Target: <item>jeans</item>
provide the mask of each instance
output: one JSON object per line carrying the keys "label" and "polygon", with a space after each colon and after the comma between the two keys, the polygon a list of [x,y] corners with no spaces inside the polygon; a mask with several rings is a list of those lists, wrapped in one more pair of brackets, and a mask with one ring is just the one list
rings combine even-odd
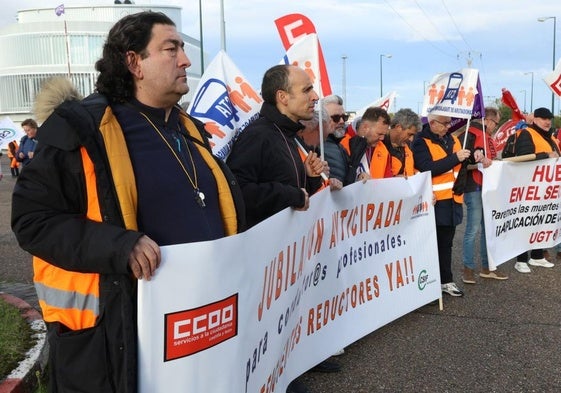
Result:
{"label": "jeans", "polygon": [[467,214],[464,239],[463,240],[463,261],[464,267],[475,270],[474,253],[476,236],[479,229],[481,230],[480,245],[481,264],[483,269],[488,269],[488,262],[483,213],[481,191],[473,191],[464,194],[464,200],[467,210]]}

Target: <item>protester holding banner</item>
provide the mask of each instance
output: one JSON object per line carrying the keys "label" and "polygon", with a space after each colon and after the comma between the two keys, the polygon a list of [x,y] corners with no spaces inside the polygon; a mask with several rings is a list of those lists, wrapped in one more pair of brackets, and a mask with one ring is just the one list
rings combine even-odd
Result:
{"label": "protester holding banner", "polygon": [[268,70],[264,75],[261,89],[264,102],[260,111],[260,117],[249,125],[235,142],[227,162],[239,181],[246,204],[247,223],[249,227],[253,226],[287,207],[292,207],[297,210],[306,210],[309,206],[309,198],[322,184],[321,175],[327,164],[320,159],[315,152],[310,153],[306,159],[305,164],[301,161],[295,139],[298,131],[305,127],[298,120],[312,119],[318,96],[307,73],[299,67],[288,65],[277,65]]}
{"label": "protester holding banner", "polygon": [[414,165],[413,155],[409,145],[413,138],[421,128],[421,122],[418,115],[409,108],[404,108],[397,111],[394,115],[390,124],[390,128],[383,141],[391,157],[391,168],[393,176],[402,176],[406,177],[414,175],[417,172]]}
{"label": "protester holding banner", "polygon": [[[515,156],[525,156],[528,160],[537,159],[558,158],[560,153],[557,140],[553,137],[551,128],[552,124],[553,115],[550,110],[544,107],[541,107],[534,110],[532,124],[522,128],[517,131],[515,139]],[[530,258],[527,251],[518,256],[515,265],[515,269],[521,273],[532,273],[528,265],[550,268],[555,265],[544,258],[544,249],[535,249],[530,251]]]}
{"label": "protester holding banner", "polygon": [[40,141],[34,158],[20,175],[14,189],[12,212],[12,227],[22,248],[34,255],[34,278],[39,300],[48,329],[50,392],[137,392],[137,280],[151,280],[161,262],[160,246],[211,240],[234,234],[243,228],[243,201],[235,179],[222,162],[213,156],[202,124],[186,114],[176,103],[189,91],[186,72],[190,62],[184,50],[184,42],[173,21],[162,13],[146,11],[125,16],[111,28],[96,68],[99,74],[96,84],[97,93],[81,100],[67,78],[60,78],[47,84],[37,98],[35,113],[43,118]]}
{"label": "protester holding banner", "polygon": [[447,132],[451,125],[451,118],[447,116],[428,114],[428,122],[419,133],[415,135],[412,145],[415,167],[422,172],[431,170],[433,190],[436,197],[436,202],[434,206],[435,214],[441,285],[442,292],[446,293],[452,296],[463,296],[463,292],[459,289],[453,280],[452,267],[452,248],[456,227],[461,223],[463,216],[463,196],[465,177],[458,176],[461,168],[461,163],[470,156],[470,150],[462,149],[458,138]]}
{"label": "protester holding banner", "polygon": [[[300,158],[299,149],[296,141],[297,133],[305,128],[299,120],[311,120],[314,115],[314,107],[319,98],[313,87],[310,77],[303,69],[290,65],[277,65],[266,71],[262,82],[261,91],[264,102],[260,112],[260,118],[250,124],[235,142],[227,162],[239,181],[246,204],[247,221],[249,226],[253,226],[288,207],[298,210],[307,210],[309,206],[309,197],[322,186],[321,172],[328,172],[327,163],[319,158],[315,152],[309,152],[304,161]],[[287,388],[288,393],[304,393],[309,391],[306,386],[295,379]],[[338,371],[341,366],[323,362],[327,369],[321,371]]]}
{"label": "protester holding banner", "polygon": [[346,123],[348,116],[345,112],[342,98],[337,95],[330,95],[323,99],[323,105],[326,111],[329,122],[326,139],[324,145],[324,159],[328,162],[330,169],[330,177],[335,178],[344,183],[348,171],[349,157],[347,153],[340,143],[341,139],[345,136],[346,130]]}
{"label": "protester holding banner", "polygon": [[461,134],[458,139],[465,142],[465,148],[470,150],[471,154],[468,160],[466,185],[464,195],[464,202],[466,206],[466,225],[463,243],[463,263],[464,267],[462,279],[465,284],[475,284],[475,264],[474,260],[475,240],[478,230],[481,230],[480,245],[481,270],[479,275],[483,278],[506,280],[507,276],[497,270],[490,271],[487,252],[485,229],[483,218],[483,208],[481,192],[482,188],[483,176],[478,167],[479,162],[485,168],[491,165],[492,160],[496,158],[497,153],[492,135],[500,121],[500,113],[496,108],[486,107],[484,120],[472,119],[467,135]]}
{"label": "protester holding banner", "polygon": [[378,179],[392,177],[390,155],[382,141],[388,131],[390,123],[390,117],[386,110],[378,107],[370,107],[364,113],[356,126],[356,135],[346,134],[341,143],[346,150],[350,157],[349,162],[349,168],[345,185],[350,184],[358,180],[365,181],[369,179]]}
{"label": "protester holding banner", "polygon": [[34,151],[37,144],[37,138],[36,140],[37,130],[38,126],[36,121],[32,119],[25,119],[21,124],[23,129],[26,134],[21,140],[19,146],[16,157],[19,162],[24,166],[28,165],[34,156]]}

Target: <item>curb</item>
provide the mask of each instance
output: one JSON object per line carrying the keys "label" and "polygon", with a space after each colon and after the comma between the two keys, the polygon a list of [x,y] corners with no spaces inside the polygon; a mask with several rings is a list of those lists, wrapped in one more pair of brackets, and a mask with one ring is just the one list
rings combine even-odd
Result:
{"label": "curb", "polygon": [[43,371],[47,363],[48,353],[48,349],[46,345],[46,327],[41,314],[26,302],[19,298],[0,291],[0,297],[7,302],[20,310],[20,313],[30,326],[34,333],[32,338],[35,340],[34,346],[27,351],[25,359],[20,362],[17,368],[10,373],[5,380],[0,381],[0,393],[21,393],[33,391],[37,384],[37,380],[35,376],[35,371]]}

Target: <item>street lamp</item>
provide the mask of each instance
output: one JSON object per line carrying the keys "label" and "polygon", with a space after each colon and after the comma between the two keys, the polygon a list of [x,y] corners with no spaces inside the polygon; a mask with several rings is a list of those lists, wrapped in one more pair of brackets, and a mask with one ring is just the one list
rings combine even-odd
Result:
{"label": "street lamp", "polygon": [[[553,19],[553,64],[552,69],[555,70],[555,57],[556,37],[556,18],[555,16],[552,16],[548,17],[541,17],[537,19],[539,22],[543,22],[550,19]],[[553,114],[555,113],[554,108],[554,104],[555,96],[553,92],[552,93],[551,111]]]}
{"label": "street lamp", "polygon": [[382,58],[385,57],[389,59],[393,56],[390,54],[381,54],[379,55],[380,57],[380,97],[384,96],[383,95],[383,79],[382,62]]}
{"label": "street lamp", "polygon": [[522,90],[519,92],[524,93],[524,113],[527,113],[526,108],[526,102],[527,92],[526,90]]}
{"label": "street lamp", "polygon": [[346,90],[346,61],[347,57],[346,55],[342,55],[342,88],[343,98],[343,102],[346,106],[347,103]]}
{"label": "street lamp", "polygon": [[523,74],[526,75],[531,74],[531,86],[530,103],[531,107],[530,112],[533,112],[533,101],[534,83],[534,72],[527,72]]}

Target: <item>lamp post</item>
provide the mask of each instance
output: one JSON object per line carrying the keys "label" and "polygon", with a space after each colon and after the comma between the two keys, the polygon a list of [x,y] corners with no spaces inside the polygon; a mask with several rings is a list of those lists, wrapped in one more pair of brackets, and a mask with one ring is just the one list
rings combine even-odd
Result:
{"label": "lamp post", "polygon": [[[537,19],[539,22],[543,22],[550,19],[553,19],[553,62],[552,69],[555,70],[555,63],[556,31],[556,17],[554,16],[551,16],[547,17],[541,17]],[[553,92],[552,91],[551,107],[551,111],[554,115],[555,113],[554,108],[554,104],[555,96]]]}
{"label": "lamp post", "polygon": [[390,54],[381,54],[379,55],[380,57],[380,97],[384,96],[383,95],[383,73],[382,62],[382,58],[385,57],[389,59],[393,56]]}
{"label": "lamp post", "polygon": [[203,38],[203,26],[202,5],[202,0],[199,0],[199,24],[200,44],[200,54],[201,60],[200,58],[201,70],[201,77],[204,72],[204,59]]}
{"label": "lamp post", "polygon": [[530,99],[530,103],[531,109],[530,107],[530,112],[533,112],[533,101],[534,83],[534,72],[527,72],[523,74],[526,75],[530,74],[531,76],[531,90]]}
{"label": "lamp post", "polygon": [[342,89],[343,101],[346,106],[347,101],[346,94],[346,61],[347,57],[346,55],[342,55]]}
{"label": "lamp post", "polygon": [[524,113],[527,113],[526,108],[526,103],[527,91],[525,90],[521,90],[521,93],[524,93]]}

